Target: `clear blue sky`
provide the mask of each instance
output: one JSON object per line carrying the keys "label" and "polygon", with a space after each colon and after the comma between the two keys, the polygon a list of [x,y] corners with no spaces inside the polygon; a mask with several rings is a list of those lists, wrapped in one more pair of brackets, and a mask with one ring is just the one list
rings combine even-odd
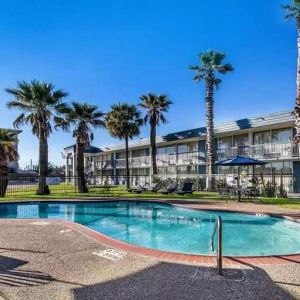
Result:
{"label": "clear blue sky", "polygon": [[[215,96],[216,106],[215,122],[222,122],[269,112],[273,112],[293,108],[295,92],[296,58],[296,32],[294,22],[286,22],[280,5],[291,0],[219,0],[215,1],[203,0],[175,0],[171,1],[153,0],[114,0],[110,1],[92,0],[27,0],[2,0],[0,7],[0,112],[0,127],[10,127],[18,112],[6,110],[5,103],[9,98],[3,90],[7,87],[14,87],[17,80],[27,80],[36,79],[53,82],[58,88],[62,88],[70,93],[69,100],[79,100],[97,104],[104,112],[108,111],[111,104],[120,101],[138,103],[138,96],[149,91],[168,94],[174,103],[168,115],[169,124],[159,127],[159,134],[198,127],[205,124],[205,110],[203,96],[203,84],[197,85],[192,82],[192,73],[186,69],[188,65],[197,63],[197,54],[210,48],[226,52],[228,56],[227,61],[232,63],[235,69],[234,73],[223,77],[223,84]],[[32,136],[30,129],[25,127],[20,137],[20,149],[21,161],[38,160],[38,142],[36,137]],[[49,141],[49,157],[51,162],[62,163],[60,152],[66,146],[73,143],[72,137],[65,133],[56,132]],[[112,139],[103,129],[95,132],[95,146],[101,146],[120,142]],[[141,137],[148,137],[149,127],[142,129]]]}

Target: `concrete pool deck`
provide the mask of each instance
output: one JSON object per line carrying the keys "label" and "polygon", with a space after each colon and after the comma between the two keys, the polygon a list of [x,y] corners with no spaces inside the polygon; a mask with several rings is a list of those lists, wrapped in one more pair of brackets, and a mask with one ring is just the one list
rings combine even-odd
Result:
{"label": "concrete pool deck", "polygon": [[[248,262],[237,264],[227,265],[223,277],[218,276],[211,262],[205,261],[201,263],[193,261],[184,262],[179,260],[175,262],[166,258],[158,258],[142,255],[129,251],[120,251],[119,247],[115,247],[98,239],[87,231],[83,230],[84,226],[78,225],[71,226],[71,222],[56,221],[44,219],[26,220],[15,220],[1,219],[0,224],[0,299],[109,299],[209,299],[300,299],[300,263],[296,261],[284,261],[279,264],[259,264]],[[238,205],[234,208],[232,204],[188,204],[197,208],[221,209],[266,213],[291,215],[295,218],[299,217],[299,212],[291,210],[281,209],[268,205]]]}

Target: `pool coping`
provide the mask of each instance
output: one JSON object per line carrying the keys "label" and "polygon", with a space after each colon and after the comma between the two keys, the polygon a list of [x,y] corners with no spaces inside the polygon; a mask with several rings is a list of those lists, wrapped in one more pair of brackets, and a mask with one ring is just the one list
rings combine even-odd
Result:
{"label": "pool coping", "polygon": [[[216,256],[188,254],[158,250],[135,245],[124,242],[110,237],[104,234],[77,223],[70,221],[55,219],[44,219],[22,219],[27,220],[35,221],[39,220],[56,224],[60,224],[65,226],[72,230],[82,233],[106,245],[125,251],[162,260],[173,261],[181,263],[189,263],[205,265],[216,265]],[[289,215],[278,213],[266,213],[243,210],[237,210],[222,208],[219,209],[190,207],[186,204],[178,203],[174,204],[172,200],[164,199],[129,199],[119,198],[109,199],[104,197],[97,199],[43,199],[35,199],[24,201],[1,201],[0,205],[3,204],[32,203],[37,202],[80,202],[84,201],[89,202],[109,202],[113,201],[124,202],[148,202],[173,205],[173,206],[195,210],[222,211],[226,212],[250,214],[254,215],[258,214],[287,219],[295,222],[300,223],[300,212],[299,215],[299,219]],[[266,264],[270,265],[283,264],[300,264],[300,254],[289,254],[287,255],[259,256],[239,257],[223,256],[223,264],[227,266],[230,265],[262,265]],[[0,220],[15,220],[8,218],[4,218]],[[18,220],[22,220],[20,217]]]}

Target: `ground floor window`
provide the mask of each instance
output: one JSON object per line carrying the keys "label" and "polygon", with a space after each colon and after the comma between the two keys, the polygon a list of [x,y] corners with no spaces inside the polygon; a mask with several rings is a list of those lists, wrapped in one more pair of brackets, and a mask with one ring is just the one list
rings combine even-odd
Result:
{"label": "ground floor window", "polygon": [[283,176],[284,175],[289,175],[293,174],[293,167],[292,162],[274,162],[261,166],[255,166],[254,169],[254,173],[257,174],[276,175],[280,175],[282,171]]}
{"label": "ground floor window", "polygon": [[177,173],[180,174],[197,174],[197,166],[179,166],[181,167],[177,167]]}
{"label": "ground floor window", "polygon": [[[237,174],[238,172],[238,167],[236,166],[219,166],[219,174],[225,175],[230,174]],[[240,173],[251,173],[251,168],[248,166],[241,166],[240,169]]]}
{"label": "ground floor window", "polygon": [[132,169],[131,171],[131,175],[136,176],[145,176],[149,175],[149,168],[138,168],[140,169],[136,168],[138,169]]}

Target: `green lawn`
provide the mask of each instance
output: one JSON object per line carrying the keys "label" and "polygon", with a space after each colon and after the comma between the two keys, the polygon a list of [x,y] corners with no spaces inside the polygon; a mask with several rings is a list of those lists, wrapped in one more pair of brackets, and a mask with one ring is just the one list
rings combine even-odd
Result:
{"label": "green lawn", "polygon": [[[226,199],[221,199],[218,193],[204,192],[195,192],[191,195],[181,196],[173,194],[169,195],[150,193],[145,193],[139,194],[127,192],[124,187],[118,186],[111,187],[95,186],[91,186],[89,193],[81,194],[76,191],[73,185],[69,184],[63,184],[50,186],[51,194],[46,196],[35,196],[36,186],[35,184],[28,186],[24,186],[8,190],[6,197],[1,199],[12,201],[22,199],[26,200],[31,199],[69,199],[81,197],[109,197],[132,198],[161,199],[171,198],[176,199],[197,200],[201,201],[208,200],[223,201]],[[300,210],[300,199],[270,198],[258,197],[258,198],[242,201],[250,201],[256,203],[273,204],[280,207],[297,209]],[[234,199],[229,200],[234,202]]]}

